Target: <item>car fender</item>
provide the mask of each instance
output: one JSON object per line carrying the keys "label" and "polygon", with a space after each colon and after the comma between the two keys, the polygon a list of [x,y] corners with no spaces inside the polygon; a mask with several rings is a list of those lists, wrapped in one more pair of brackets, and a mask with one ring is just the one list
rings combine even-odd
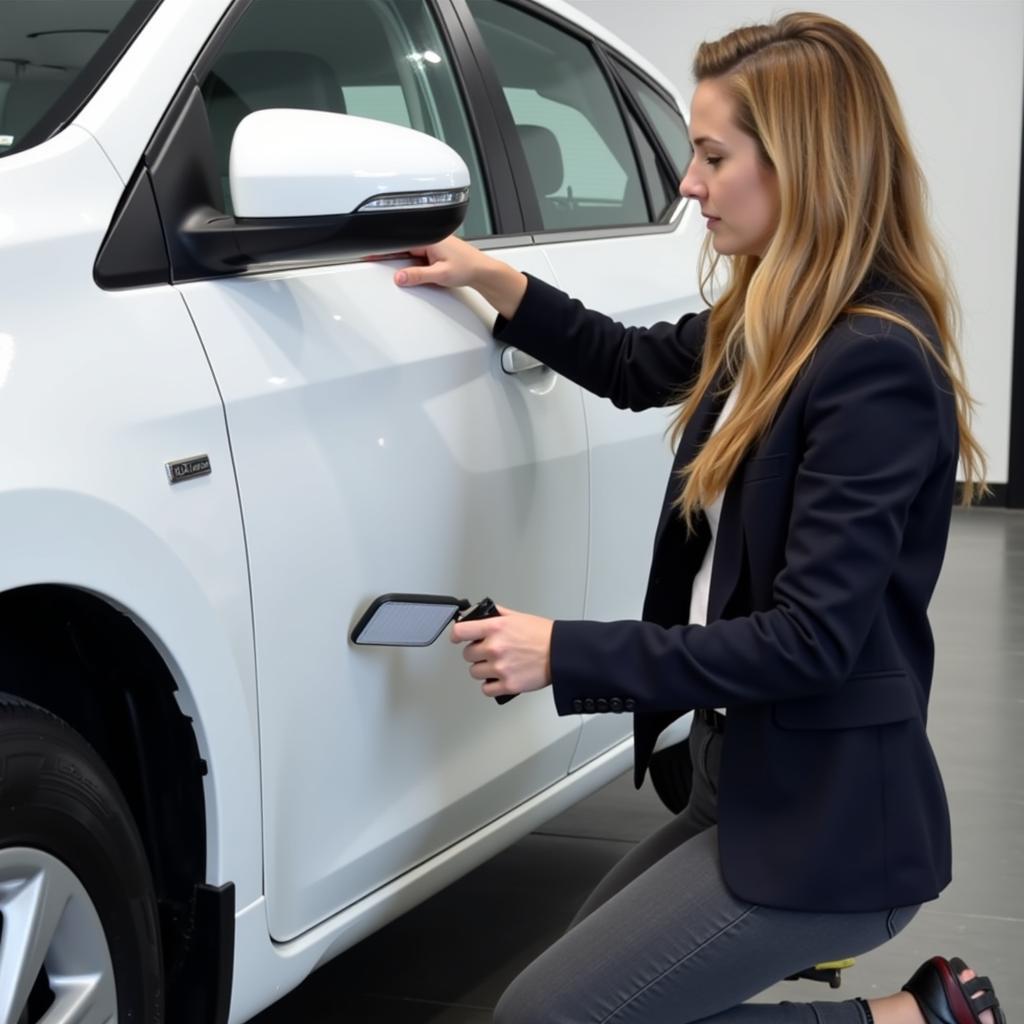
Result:
{"label": "car fender", "polygon": [[89,495],[49,488],[0,494],[0,532],[4,536],[6,553],[0,572],[0,591],[38,584],[59,584],[90,592],[130,617],[160,653],[178,688],[176,696],[181,710],[192,719],[199,750],[209,769],[204,780],[207,834],[207,881],[214,886],[233,880],[241,907],[262,893],[262,866],[257,717],[251,643],[241,650],[231,643],[223,608],[199,582],[175,549],[137,518],[112,504]]}

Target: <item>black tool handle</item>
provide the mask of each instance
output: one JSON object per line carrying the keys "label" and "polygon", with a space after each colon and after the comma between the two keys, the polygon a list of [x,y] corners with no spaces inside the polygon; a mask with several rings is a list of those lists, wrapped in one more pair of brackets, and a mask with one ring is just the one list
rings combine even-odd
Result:
{"label": "black tool handle", "polygon": [[[488,596],[466,611],[459,614],[456,621],[469,621],[498,616],[500,613],[495,604]],[[493,699],[500,705],[511,701],[517,694],[499,695]],[[488,678],[487,682],[497,681]]]}

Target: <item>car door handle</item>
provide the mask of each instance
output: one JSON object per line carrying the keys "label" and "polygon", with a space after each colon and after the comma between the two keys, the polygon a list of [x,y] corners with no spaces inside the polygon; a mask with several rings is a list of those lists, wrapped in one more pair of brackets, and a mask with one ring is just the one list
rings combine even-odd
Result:
{"label": "car door handle", "polygon": [[508,346],[501,353],[501,363],[503,371],[508,374],[518,374],[532,369],[541,368],[545,365],[534,357],[513,346]]}

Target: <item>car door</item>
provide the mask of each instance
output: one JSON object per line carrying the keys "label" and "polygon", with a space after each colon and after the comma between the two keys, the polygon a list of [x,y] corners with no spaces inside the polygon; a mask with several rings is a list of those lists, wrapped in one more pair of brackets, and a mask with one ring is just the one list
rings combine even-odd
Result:
{"label": "car door", "polygon": [[[347,640],[354,622],[376,595],[393,592],[491,596],[501,603],[553,617],[577,617],[583,613],[587,547],[587,443],[580,391],[542,367],[507,375],[490,334],[493,312],[473,293],[397,289],[391,277],[404,260],[396,257],[180,283],[223,396],[242,508],[250,570],[259,694],[267,906],[272,937],[287,941],[565,777],[578,736],[579,720],[557,718],[547,694],[525,696],[502,707],[480,695],[457,649],[443,638],[428,649],[355,648]],[[426,0],[351,0],[341,3],[254,0],[197,69],[219,178],[227,186],[231,133],[246,112],[269,107],[308,107],[389,120],[437,135],[462,154],[473,175],[474,197],[464,231],[490,242],[501,227],[484,187],[481,161],[449,39]],[[542,278],[551,275],[541,253],[506,242],[505,255]]]}
{"label": "car door", "polygon": [[[484,61],[491,61],[497,91],[505,103],[504,118],[511,148],[520,143],[527,173],[520,172],[527,223],[559,286],[588,305],[630,325],[677,319],[685,312],[702,308],[696,273],[703,226],[676,191],[690,155],[686,126],[673,98],[639,69],[617,60],[608,46],[539,5],[491,0],[465,0],[464,16],[472,17]],[[640,616],[656,523],[673,455],[665,435],[673,410],[623,411],[587,392],[584,397],[591,461],[590,551],[586,617],[602,621]],[[595,713],[587,716],[572,768],[579,766],[629,735],[630,717]]]}

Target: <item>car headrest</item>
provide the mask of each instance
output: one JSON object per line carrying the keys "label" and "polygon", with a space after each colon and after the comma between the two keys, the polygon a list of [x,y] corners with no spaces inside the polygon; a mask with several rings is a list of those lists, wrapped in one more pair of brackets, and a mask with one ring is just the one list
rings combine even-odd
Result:
{"label": "car headrest", "polygon": [[531,174],[539,194],[549,197],[560,190],[564,178],[564,165],[560,147],[556,135],[549,129],[539,125],[519,124],[517,128]]}
{"label": "car headrest", "polygon": [[239,122],[247,115],[258,110],[280,108],[293,108],[345,113],[345,107],[341,87],[330,65],[316,55],[287,51],[249,51],[226,54],[217,61],[204,83],[203,88],[216,149],[219,174],[227,176],[231,141]]}
{"label": "car headrest", "polygon": [[249,107],[249,112],[274,108],[299,108],[344,113],[345,109],[340,85],[332,69],[323,59],[311,54],[287,51],[250,51],[226,54],[217,61],[212,72],[223,84]]}

